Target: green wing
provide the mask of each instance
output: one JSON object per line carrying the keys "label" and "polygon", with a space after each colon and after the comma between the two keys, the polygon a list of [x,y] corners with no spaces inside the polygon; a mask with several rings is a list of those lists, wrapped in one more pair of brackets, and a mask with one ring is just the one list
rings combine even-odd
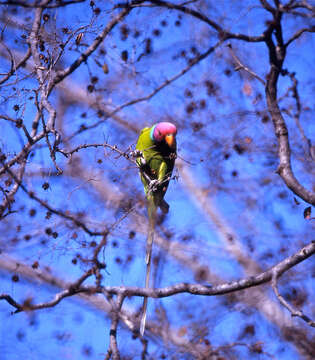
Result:
{"label": "green wing", "polygon": [[[145,161],[145,165],[141,165],[141,161],[139,158],[137,161],[141,169],[141,171],[146,173],[148,177],[152,180],[159,180],[161,184],[158,189],[154,194],[154,203],[158,206],[162,200],[166,192],[168,185],[169,181],[165,180],[171,175],[174,165],[174,161],[175,159],[170,156],[171,152],[169,148],[168,150],[165,145],[158,145],[154,143],[150,136],[151,128],[144,128],[141,132],[137,142],[136,149],[141,150]],[[147,179],[141,174],[141,179],[144,186],[144,190],[148,198],[149,183]]]}

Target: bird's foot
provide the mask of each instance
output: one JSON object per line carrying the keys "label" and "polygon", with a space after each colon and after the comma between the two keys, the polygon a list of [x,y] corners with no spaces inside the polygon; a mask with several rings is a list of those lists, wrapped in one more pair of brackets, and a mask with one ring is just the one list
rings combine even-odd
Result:
{"label": "bird's foot", "polygon": [[154,192],[156,191],[159,184],[159,180],[155,179],[154,179],[150,181],[149,186],[149,192]]}
{"label": "bird's foot", "polygon": [[136,149],[136,150],[129,152],[129,157],[136,158],[143,157],[143,154],[141,150]]}

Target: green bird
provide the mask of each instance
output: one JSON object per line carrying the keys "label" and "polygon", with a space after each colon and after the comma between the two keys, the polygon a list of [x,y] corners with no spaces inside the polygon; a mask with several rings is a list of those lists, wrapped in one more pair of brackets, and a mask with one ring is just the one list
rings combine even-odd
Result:
{"label": "green bird", "polygon": [[[149,128],[147,127],[141,130],[136,146],[137,151],[137,163],[139,167],[141,180],[143,184],[148,204],[148,210],[149,226],[146,249],[146,270],[145,287],[148,288],[149,284],[151,261],[152,245],[153,241],[157,210],[159,206],[163,213],[167,213],[170,207],[164,199],[173,170],[176,157],[176,138],[177,130],[175,125],[169,122],[160,122]],[[143,303],[143,309],[140,328],[140,334],[143,336],[145,328],[147,304],[147,298],[145,297]]]}

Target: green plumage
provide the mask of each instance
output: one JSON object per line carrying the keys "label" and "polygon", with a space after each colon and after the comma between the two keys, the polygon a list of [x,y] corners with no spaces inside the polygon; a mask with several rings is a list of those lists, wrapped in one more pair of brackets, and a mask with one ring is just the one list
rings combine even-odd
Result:
{"label": "green plumage", "polygon": [[[155,206],[163,206],[162,202],[168,186],[169,180],[167,180],[171,175],[173,170],[176,156],[176,147],[172,149],[164,142],[157,143],[152,140],[150,135],[152,128],[144,128],[141,132],[135,149],[142,151],[143,156],[145,163],[143,166],[140,158],[136,159],[141,171],[140,175],[146,195],[149,201],[152,195]],[[157,190],[150,194],[149,191],[149,186],[148,177],[152,180],[159,180],[160,184],[157,186]],[[143,171],[147,176],[147,177],[143,175]]]}
{"label": "green plumage", "polygon": [[[137,158],[137,163],[139,167],[141,180],[143,184],[146,197],[148,201],[148,210],[149,226],[147,238],[146,255],[146,259],[145,257],[147,267],[146,272],[145,287],[149,288],[150,273],[152,248],[157,210],[159,206],[164,213],[167,213],[169,207],[164,198],[174,166],[176,155],[176,141],[174,138],[174,144],[171,148],[164,139],[158,142],[153,140],[152,137],[153,127],[149,128],[144,128],[140,134],[135,148],[141,152],[142,156]],[[145,327],[147,303],[147,299],[145,296],[143,304],[143,310],[140,329],[140,332],[143,337]]]}

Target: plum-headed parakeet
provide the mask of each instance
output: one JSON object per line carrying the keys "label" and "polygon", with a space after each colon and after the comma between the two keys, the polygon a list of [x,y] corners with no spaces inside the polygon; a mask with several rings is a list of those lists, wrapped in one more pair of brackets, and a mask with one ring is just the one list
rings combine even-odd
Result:
{"label": "plum-headed parakeet", "polygon": [[[136,147],[138,151],[139,155],[136,160],[140,170],[140,175],[148,203],[149,231],[148,231],[146,251],[146,263],[147,264],[145,285],[147,289],[149,287],[149,283],[151,260],[152,246],[157,208],[160,207],[163,212],[167,213],[169,207],[164,198],[173,170],[176,157],[176,136],[177,130],[175,125],[169,122],[160,122],[149,128],[144,128],[141,132],[138,139]],[[142,336],[145,328],[147,301],[146,296],[143,303],[143,309],[140,330]]]}

